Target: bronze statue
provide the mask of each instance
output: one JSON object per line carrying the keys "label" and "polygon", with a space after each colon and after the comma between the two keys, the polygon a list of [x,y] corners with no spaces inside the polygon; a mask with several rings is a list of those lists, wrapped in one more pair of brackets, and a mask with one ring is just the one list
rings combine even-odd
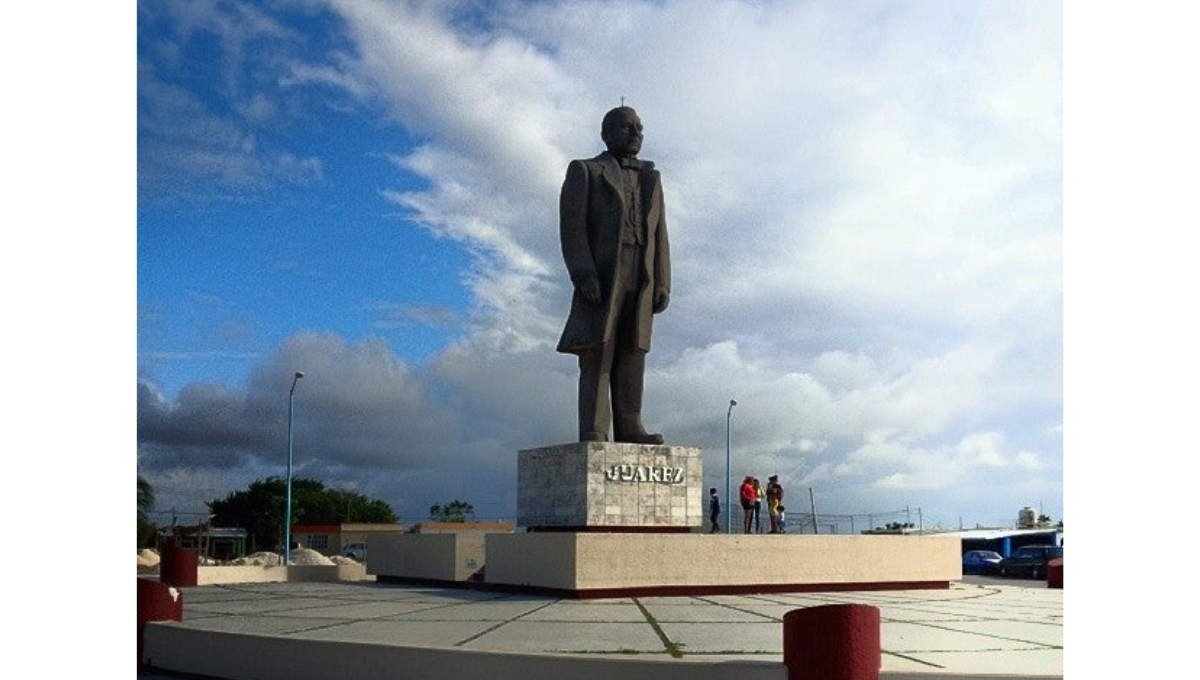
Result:
{"label": "bronze statue", "polygon": [[661,179],[652,162],[637,160],[643,137],[643,125],[633,108],[621,106],[606,113],[600,132],[608,150],[592,159],[574,159],[569,165],[560,196],[560,236],[563,255],[574,289],[570,313],[556,350],[578,355],[580,371],[578,400],[580,441],[607,441],[610,422],[613,426],[613,441],[662,445],[663,435],[646,433],[641,417],[645,357],[650,348],[653,315],[668,307],[670,290],[670,260]]}

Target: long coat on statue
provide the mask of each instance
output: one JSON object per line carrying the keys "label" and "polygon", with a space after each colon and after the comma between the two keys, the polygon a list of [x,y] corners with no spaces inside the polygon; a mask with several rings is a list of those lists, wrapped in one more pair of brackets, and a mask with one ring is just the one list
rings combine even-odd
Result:
{"label": "long coat on statue", "polygon": [[[622,187],[622,170],[614,156],[606,151],[595,158],[574,160],[569,165],[560,196],[560,236],[563,255],[572,282],[576,287],[569,316],[556,351],[575,354],[595,349],[612,340],[618,312],[614,304],[614,275],[629,268],[618,266],[618,259],[626,250],[620,244],[622,217],[625,213],[625,202]],[[640,202],[647,231],[642,260],[642,286],[638,292],[635,337],[635,350],[650,351],[655,287],[670,290],[670,257],[660,174],[649,161],[641,161],[640,182]],[[599,278],[603,304],[591,304],[581,297],[577,287],[591,277]]]}

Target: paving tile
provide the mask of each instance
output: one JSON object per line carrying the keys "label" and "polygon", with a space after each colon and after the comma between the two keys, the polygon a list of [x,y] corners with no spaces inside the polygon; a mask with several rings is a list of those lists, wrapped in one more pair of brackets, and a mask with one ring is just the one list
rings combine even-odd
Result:
{"label": "paving tile", "polygon": [[896,623],[881,627],[880,643],[882,648],[891,652],[913,655],[929,651],[938,652],[952,650],[973,652],[989,650],[1011,650],[1026,649],[1037,646],[1025,641],[979,633],[973,628],[969,630],[958,630],[936,625],[905,623]]}
{"label": "paving tile", "polygon": [[[781,611],[776,618],[767,613],[760,613],[740,607],[706,605],[701,603],[685,604],[672,604],[642,603],[658,623],[671,622],[734,622],[757,623],[768,622],[777,627],[781,626],[778,616],[783,616]],[[780,608],[776,605],[756,605],[758,608],[776,610]]]}
{"label": "paving tile", "polygon": [[660,628],[669,640],[676,645],[683,654],[757,655],[762,654],[782,655],[782,628],[778,622],[726,622],[715,623],[660,622]]}
{"label": "paving tile", "polygon": [[614,653],[627,652],[664,652],[666,647],[648,623],[583,623],[563,622],[547,623],[523,621],[514,621],[495,628],[461,646],[467,649],[502,650],[520,652],[574,653],[585,652],[595,653],[600,652]]}
{"label": "paving tile", "polygon": [[551,604],[532,612],[522,619],[526,621],[581,622],[611,622],[646,623],[646,617],[631,599],[607,600],[603,602],[592,602],[562,601]]}
{"label": "paving tile", "polygon": [[276,597],[253,599],[242,598],[196,603],[190,602],[185,596],[184,609],[201,613],[248,614],[284,614],[315,610],[328,609],[332,603],[327,599],[304,597],[287,598],[283,597]]}
{"label": "paving tile", "polygon": [[489,622],[449,622],[385,620],[348,622],[294,633],[292,637],[317,640],[335,640],[416,646],[448,647],[486,631],[493,624]]}
{"label": "paving tile", "polygon": [[928,652],[921,655],[922,660],[938,664],[946,673],[962,673],[1018,676],[1025,675],[1052,676],[1062,676],[1064,671],[1063,649],[1027,649],[1015,654],[1012,650],[990,650],[975,652]]}
{"label": "paving tile", "polygon": [[1064,629],[1062,625],[1040,622],[1004,621],[974,621],[961,627],[969,630],[975,634],[1017,641],[1028,646],[1063,647]]}
{"label": "paving tile", "polygon": [[402,619],[416,621],[477,621],[500,622],[526,616],[536,612],[546,606],[545,604],[521,602],[492,602],[488,603],[472,603],[442,604],[435,606],[426,605],[420,609],[403,615]]}
{"label": "paving tile", "polygon": [[214,616],[189,619],[185,615],[185,620],[180,624],[187,628],[201,630],[221,632],[250,633],[258,635],[289,635],[318,626],[340,625],[346,621],[342,618],[320,619],[273,616],[248,618],[239,616]]}

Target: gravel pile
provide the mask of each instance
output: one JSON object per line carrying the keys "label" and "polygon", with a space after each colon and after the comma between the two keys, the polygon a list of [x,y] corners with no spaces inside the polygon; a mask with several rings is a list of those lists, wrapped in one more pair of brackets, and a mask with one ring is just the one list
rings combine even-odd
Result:
{"label": "gravel pile", "polygon": [[302,548],[291,550],[290,556],[292,565],[334,565],[335,563],[328,557],[315,550]]}
{"label": "gravel pile", "polygon": [[160,556],[155,550],[148,548],[139,551],[137,558],[137,565],[139,569],[158,566],[161,560]]}
{"label": "gravel pile", "polygon": [[[326,566],[340,564],[359,564],[355,559],[339,556],[328,557],[315,550],[301,548],[292,550],[290,556],[292,565],[313,565]],[[200,558],[199,563],[205,566],[225,565],[244,566],[277,566],[283,563],[282,555],[276,553],[261,551],[227,562],[223,562],[206,558]],[[146,548],[138,553],[138,570],[156,569],[162,561],[158,552],[152,549]]]}
{"label": "gravel pile", "polygon": [[233,560],[230,564],[240,566],[276,566],[282,563],[281,555],[270,552],[260,551],[244,557]]}

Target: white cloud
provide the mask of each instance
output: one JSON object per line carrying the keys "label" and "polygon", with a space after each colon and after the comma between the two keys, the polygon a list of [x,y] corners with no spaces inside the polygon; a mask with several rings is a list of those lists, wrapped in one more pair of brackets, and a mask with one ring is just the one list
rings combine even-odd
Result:
{"label": "white cloud", "polygon": [[[822,485],[824,501],[847,512],[870,505],[882,510],[934,498],[947,518],[966,505],[983,508],[977,522],[1012,515],[1036,492],[1061,495],[1061,464],[1061,436],[1043,438],[1044,427],[1062,420],[1061,11],[1045,3],[893,3],[607,2],[501,3],[491,11],[471,5],[335,0],[328,4],[344,18],[356,52],[294,74],[290,87],[342,85],[351,97],[377,96],[393,120],[424,140],[418,149],[393,154],[398,166],[427,180],[428,188],[385,192],[425,228],[463,243],[478,257],[466,276],[473,294],[469,336],[420,371],[398,364],[382,346],[343,347],[328,337],[305,356],[344,383],[323,383],[324,396],[365,419],[364,409],[398,408],[406,424],[382,426],[372,436],[447,448],[478,461],[572,436],[574,362],[551,352],[570,300],[557,240],[557,193],[568,160],[600,152],[599,118],[625,95],[647,124],[644,152],[663,172],[675,274],[671,308],[658,320],[647,380],[646,421],[678,443],[703,446],[710,455],[709,484],[722,469],[728,421],[742,468],[786,470],[796,484]],[[411,483],[432,469],[449,470],[433,453],[352,448],[364,422],[327,425],[348,443],[336,456],[345,465],[394,462]],[[487,468],[503,479],[510,461]],[[464,7],[488,13],[460,21]],[[512,491],[492,483],[497,500]],[[973,498],[962,489],[986,484]],[[728,399],[739,401],[727,422]]]}

